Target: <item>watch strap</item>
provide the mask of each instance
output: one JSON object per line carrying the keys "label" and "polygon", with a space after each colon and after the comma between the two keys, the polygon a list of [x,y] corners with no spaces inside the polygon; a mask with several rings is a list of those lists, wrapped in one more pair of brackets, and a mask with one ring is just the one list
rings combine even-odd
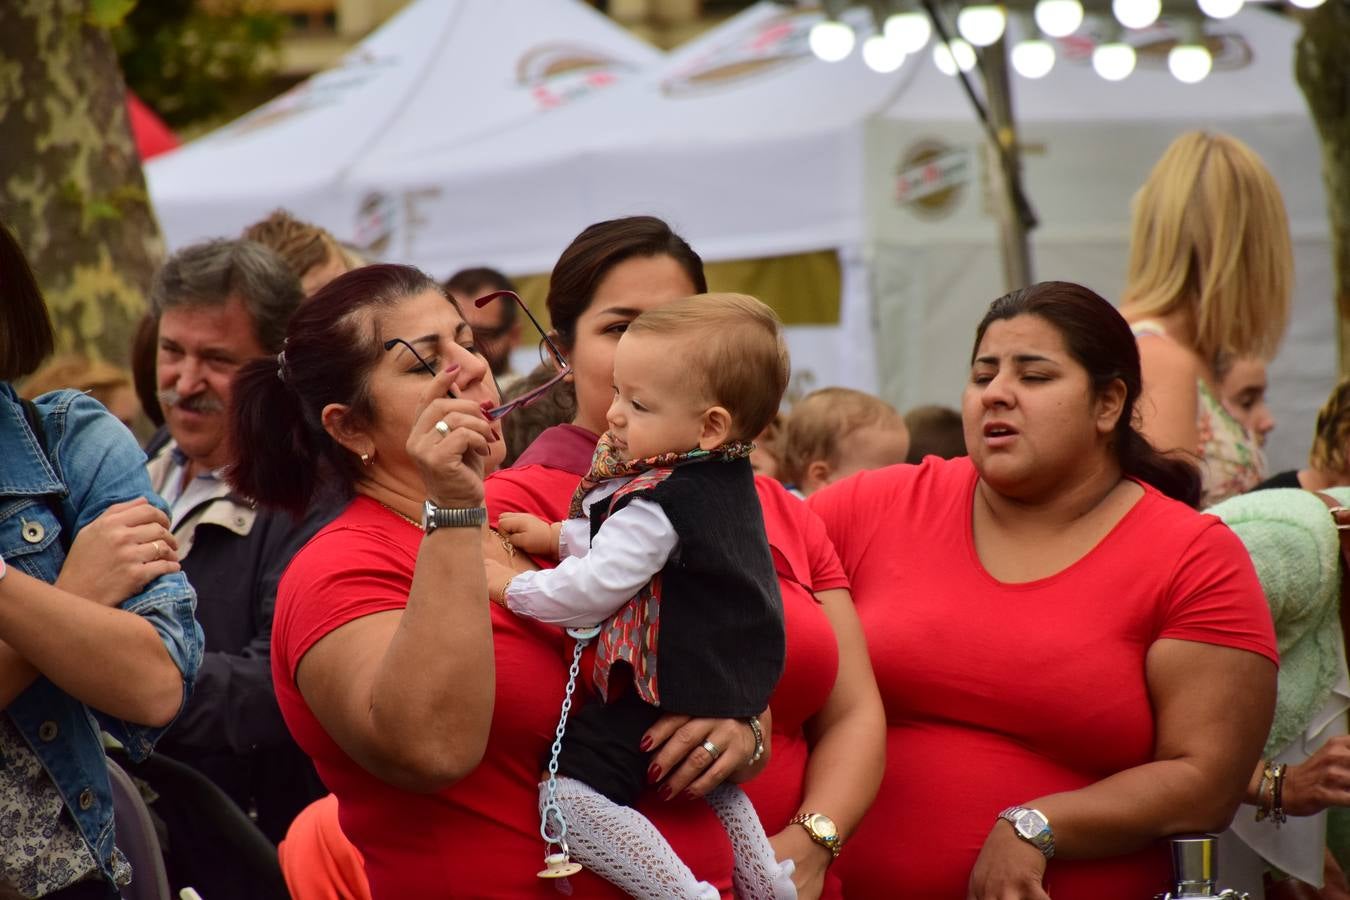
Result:
{"label": "watch strap", "polygon": [[801,826],[810,837],[812,841],[829,850],[833,859],[839,857],[842,847],[842,837],[836,832],[831,836],[824,836],[815,831],[810,824],[810,819],[821,814],[815,813],[799,813],[790,820],[788,824],[795,824]]}
{"label": "watch strap", "polygon": [[[998,818],[1008,821],[1017,837],[1035,847],[1044,855],[1047,860],[1053,857],[1055,852],[1055,843],[1053,831],[1047,817],[1038,810],[1020,806],[1013,806],[1007,808],[998,814]],[[1034,814],[1043,824],[1043,828],[1038,832],[1029,836],[1023,833],[1019,825],[1020,821],[1028,814]]]}
{"label": "watch strap", "polygon": [[439,528],[456,527],[481,527],[487,524],[487,512],[485,507],[455,508],[441,508],[427,500],[424,505],[422,527],[427,534]]}

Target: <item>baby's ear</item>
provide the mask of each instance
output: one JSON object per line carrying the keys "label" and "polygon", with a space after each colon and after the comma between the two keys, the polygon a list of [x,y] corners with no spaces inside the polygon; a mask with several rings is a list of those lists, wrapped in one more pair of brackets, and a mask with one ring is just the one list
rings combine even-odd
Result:
{"label": "baby's ear", "polygon": [[712,450],[728,442],[731,436],[732,418],[728,410],[720,406],[714,406],[704,412],[702,418],[702,430],[699,443],[700,448],[704,450]]}

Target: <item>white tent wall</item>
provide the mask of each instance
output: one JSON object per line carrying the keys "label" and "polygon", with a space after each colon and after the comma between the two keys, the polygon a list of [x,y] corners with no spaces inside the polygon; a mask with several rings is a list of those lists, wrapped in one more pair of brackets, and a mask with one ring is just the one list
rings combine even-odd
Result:
{"label": "white tent wall", "polygon": [[[1266,447],[1273,471],[1304,465],[1317,410],[1335,382],[1333,282],[1318,141],[1292,77],[1292,55],[1297,26],[1257,9],[1232,20],[1225,29],[1246,35],[1254,51],[1251,65],[1236,73],[1216,70],[1202,86],[1179,85],[1166,71],[1141,70],[1119,85],[1108,85],[1089,70],[1063,63],[1042,83],[1013,77],[1026,191],[1042,225],[1033,232],[1033,270],[1036,280],[1077,280],[1117,303],[1126,280],[1130,200],[1168,144],[1184,130],[1203,128],[1232,134],[1250,145],[1269,165],[1284,195],[1294,241],[1296,286],[1290,329],[1270,372],[1270,403],[1278,423]],[[903,409],[921,403],[959,404],[975,327],[990,301],[1005,291],[982,134],[959,88],[924,58],[922,72],[892,110],[868,124],[866,160],[871,287],[878,318],[878,358],[883,395]],[[920,143],[937,144],[968,155],[967,179],[945,209],[935,214],[895,200],[897,173]]]}

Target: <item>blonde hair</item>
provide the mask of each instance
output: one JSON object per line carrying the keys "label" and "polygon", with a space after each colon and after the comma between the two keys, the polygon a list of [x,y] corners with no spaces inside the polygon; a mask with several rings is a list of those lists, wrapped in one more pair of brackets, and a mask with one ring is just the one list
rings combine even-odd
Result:
{"label": "blonde hair", "polygon": [[87,393],[108,407],[116,390],[132,388],[132,377],[130,372],[105,362],[91,359],[77,354],[67,354],[54,357],[49,360],[23,382],[20,396],[30,400],[50,391],[69,388]]}
{"label": "blonde hair", "polygon": [[1279,188],[1260,158],[1246,145],[1230,136],[1196,131],[1184,134],[1171,144],[1134,198],[1131,248],[1124,302],[1144,316],[1163,316],[1185,308],[1192,315],[1195,339],[1192,349],[1211,367],[1220,352],[1272,358],[1287,327],[1292,290],[1293,264],[1287,215]]}
{"label": "blonde hair", "polygon": [[670,362],[688,369],[697,389],[730,412],[733,420],[731,435],[732,440],[752,440],[773,421],[789,380],[790,361],[779,318],[771,308],[751,296],[728,293],[710,293],[688,297],[640,314],[629,326],[626,333],[678,338],[688,342],[681,359]]}
{"label": "blonde hair", "polygon": [[284,209],[276,209],[266,218],[248,227],[242,235],[244,239],[260,243],[277,253],[298,278],[303,278],[308,271],[335,258],[340,260],[349,268],[347,255],[333,236],[323,228],[297,219]]}
{"label": "blonde hair", "polygon": [[801,485],[804,481],[808,467],[813,461],[824,460],[835,465],[842,442],[860,429],[889,422],[903,422],[899,412],[889,404],[874,395],[844,387],[826,387],[808,394],[794,405],[788,418],[782,441],[782,469],[780,476],[785,483]]}
{"label": "blonde hair", "polygon": [[1338,383],[1318,412],[1313,443],[1309,456],[1310,467],[1323,472],[1344,473],[1350,471],[1350,459],[1347,455],[1347,448],[1350,444],[1350,377]]}

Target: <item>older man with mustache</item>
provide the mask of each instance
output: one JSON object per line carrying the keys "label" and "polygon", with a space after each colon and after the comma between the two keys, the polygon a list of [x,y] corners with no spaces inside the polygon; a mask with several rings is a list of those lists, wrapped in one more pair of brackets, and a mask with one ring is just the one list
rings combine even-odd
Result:
{"label": "older man with mustache", "polygon": [[[241,240],[216,240],[185,248],[169,259],[156,276],[151,293],[152,314],[158,321],[157,394],[166,425],[158,441],[151,441],[148,469],[154,486],[168,503],[183,570],[198,593],[197,615],[206,637],[206,650],[195,690],[180,718],[159,745],[164,754],[205,774],[247,813],[273,842],[280,839],[298,811],[323,792],[310,763],[295,745],[281,717],[270,678],[270,644],[275,591],[281,574],[296,550],[336,511],[336,504],[303,522],[257,509],[249,499],[235,494],[221,476],[233,458],[226,418],[234,374],[246,361],[279,353],[288,321],[303,299],[300,282],[279,256],[260,244]],[[267,897],[269,888],[251,881],[236,857],[216,846],[211,828],[202,828],[196,805],[160,773],[142,772],[163,799],[155,806],[170,826],[170,874],[176,888],[190,884],[210,898]]]}

